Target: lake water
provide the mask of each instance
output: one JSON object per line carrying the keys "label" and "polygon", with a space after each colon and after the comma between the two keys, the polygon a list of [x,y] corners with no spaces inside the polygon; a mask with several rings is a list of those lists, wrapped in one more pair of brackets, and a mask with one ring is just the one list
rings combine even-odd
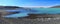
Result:
{"label": "lake water", "polygon": [[50,14],[60,14],[60,8],[32,8],[29,10],[21,9],[13,11],[15,10],[8,11],[10,10],[7,11],[11,12],[16,12],[17,11],[21,13],[16,14],[8,15],[4,17],[14,17],[12,18],[21,17],[25,17],[29,15],[27,14],[45,14],[43,13]]}
{"label": "lake water", "polygon": [[60,13],[60,8],[33,8],[31,9],[37,11],[32,13],[34,13],[39,14],[37,13],[42,14],[46,13],[49,14],[56,14]]}

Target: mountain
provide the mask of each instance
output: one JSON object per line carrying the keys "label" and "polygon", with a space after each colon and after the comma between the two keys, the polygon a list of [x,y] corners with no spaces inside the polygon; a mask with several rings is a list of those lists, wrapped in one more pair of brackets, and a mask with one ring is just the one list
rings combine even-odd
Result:
{"label": "mountain", "polygon": [[53,6],[49,8],[60,8],[60,5],[56,5],[58,6]]}
{"label": "mountain", "polygon": [[13,6],[0,6],[0,9],[14,9],[21,8],[23,7]]}

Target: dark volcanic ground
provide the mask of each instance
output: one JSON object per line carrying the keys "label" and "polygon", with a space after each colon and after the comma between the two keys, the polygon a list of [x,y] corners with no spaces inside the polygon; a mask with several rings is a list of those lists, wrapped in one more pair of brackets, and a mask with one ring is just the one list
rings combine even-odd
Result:
{"label": "dark volcanic ground", "polygon": [[[25,19],[7,19],[4,21],[5,20],[2,21],[1,19],[0,24],[60,24],[60,19],[55,19],[54,21],[54,18],[50,19],[50,20],[46,18],[46,19],[41,18],[33,19],[29,19],[23,18]],[[7,21],[6,22],[6,20],[7,20]]]}
{"label": "dark volcanic ground", "polygon": [[[60,15],[55,15],[56,17],[54,18],[39,18],[31,19],[27,18],[15,19],[7,19],[0,17],[0,24],[60,24]],[[52,16],[51,14],[50,16]],[[53,15],[53,16],[54,16],[54,15]]]}

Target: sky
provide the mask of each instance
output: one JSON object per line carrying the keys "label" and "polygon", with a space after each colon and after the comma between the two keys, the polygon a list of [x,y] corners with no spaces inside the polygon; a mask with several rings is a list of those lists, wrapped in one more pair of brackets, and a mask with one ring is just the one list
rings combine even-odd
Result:
{"label": "sky", "polygon": [[37,7],[42,6],[46,6],[44,7],[51,6],[60,5],[60,0],[0,0],[0,6],[16,6],[27,7],[31,7],[32,6],[36,7],[37,5]]}

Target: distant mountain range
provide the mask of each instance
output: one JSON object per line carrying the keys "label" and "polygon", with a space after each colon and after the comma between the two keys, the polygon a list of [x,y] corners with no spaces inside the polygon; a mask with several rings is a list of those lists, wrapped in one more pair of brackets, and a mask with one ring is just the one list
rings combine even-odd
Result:
{"label": "distant mountain range", "polygon": [[13,6],[0,6],[0,9],[14,9],[21,8],[23,7]]}
{"label": "distant mountain range", "polygon": [[56,5],[58,6],[53,6],[49,8],[60,8],[60,5]]}
{"label": "distant mountain range", "polygon": [[[26,8],[26,9],[31,7],[25,7],[13,6],[0,6],[0,9],[11,9],[22,8]],[[57,6],[48,7],[51,8],[60,8],[60,5],[55,5]],[[34,8],[38,8],[40,7],[36,7]],[[41,7],[39,8],[43,8],[45,7]],[[32,8],[33,8],[33,7],[32,6]]]}

